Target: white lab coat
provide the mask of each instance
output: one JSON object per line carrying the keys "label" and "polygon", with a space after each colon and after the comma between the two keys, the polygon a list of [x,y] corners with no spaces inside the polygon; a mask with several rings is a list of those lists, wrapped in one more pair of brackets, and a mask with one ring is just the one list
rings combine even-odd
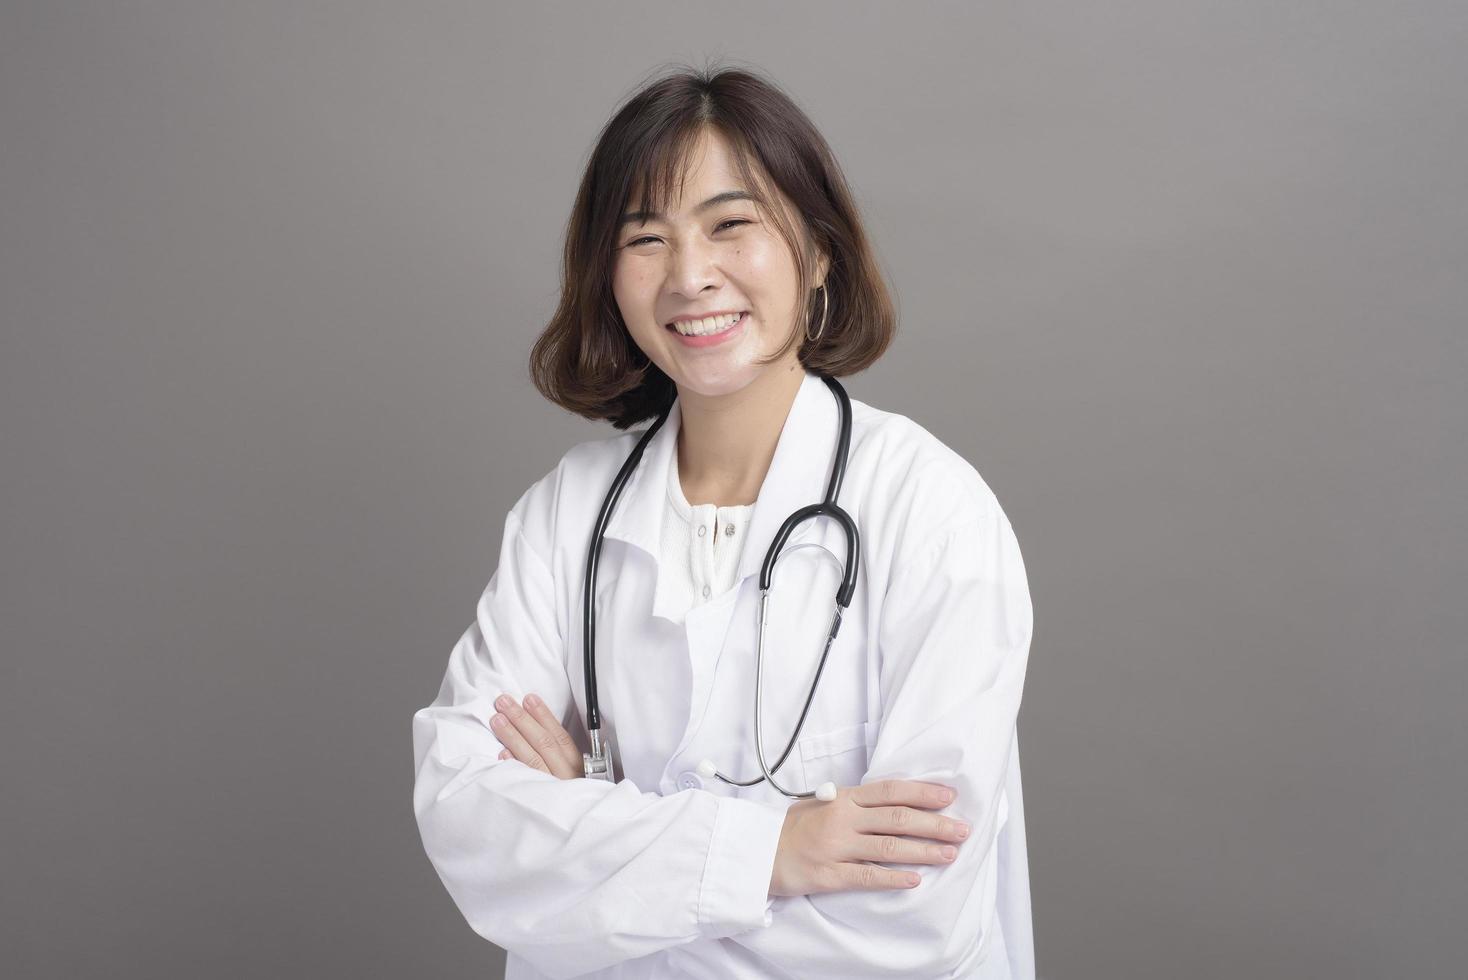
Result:
{"label": "white lab coat", "polygon": [[[658,566],[668,467],[676,464],[679,405],[650,442],[608,525],[597,580],[597,674],[604,733],[613,743],[619,781],[561,780],[507,758],[488,723],[496,695],[538,693],[586,749],[581,590],[590,535],[606,490],[638,437],[637,430],[575,446],[519,499],[507,516],[498,567],[478,603],[476,619],[452,650],[438,698],[414,715],[415,811],[425,852],[472,929],[508,951],[506,978],[554,977],[1034,978],[1033,945],[1016,724],[1032,631],[1032,611],[1023,560],[1009,521],[975,469],[915,422],[854,400],[850,460],[838,501],[853,516],[861,534],[859,580],[796,748],[775,776],[791,789],[810,790],[828,778],[843,787],[895,776],[956,786],[957,800],[941,811],[974,827],[953,865],[885,865],[919,871],[924,881],[910,890],[846,891],[770,899],[768,888],[785,809],[792,801],[762,783],[741,790],[695,773],[703,757],[742,780],[758,772],[752,730],[759,571],[770,541],[791,511],[823,499],[838,436],[838,407],[826,385],[808,372],[792,405],[753,513],[733,590],[689,610],[677,608]],[[845,538],[837,522],[820,517],[799,526],[775,570],[764,667],[764,743],[773,766],[807,697],[842,571],[832,557],[800,543],[818,542],[843,557]]]}

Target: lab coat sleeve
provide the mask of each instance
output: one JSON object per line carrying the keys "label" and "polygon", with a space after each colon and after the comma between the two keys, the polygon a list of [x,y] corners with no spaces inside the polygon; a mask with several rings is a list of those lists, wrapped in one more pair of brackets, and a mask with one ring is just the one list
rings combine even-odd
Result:
{"label": "lab coat sleeve", "polygon": [[[777,930],[734,938],[774,959],[795,976],[964,977],[997,946],[992,937],[997,927],[998,836],[1009,811],[1005,789],[1032,632],[1032,610],[1022,557],[1009,520],[991,497],[981,518],[969,517],[929,540],[894,571],[883,602],[879,628],[881,707],[880,727],[863,784],[889,778],[929,781],[955,787],[957,800],[939,812],[972,825],[952,864],[880,864],[920,873],[922,882],[909,890],[828,892],[776,901]],[[777,949],[771,946],[788,924],[799,940]]]}
{"label": "lab coat sleeve", "polygon": [[769,885],[784,810],[698,790],[666,796],[641,790],[628,778],[614,784],[585,778],[562,780],[497,754],[504,748],[489,725],[497,695],[539,693],[565,722],[574,713],[549,568],[529,544],[518,514],[512,510],[506,524],[499,565],[478,603],[476,619],[451,651],[445,678],[435,701],[415,714],[412,725],[416,775],[412,801],[425,852],[466,921],[482,937],[521,956],[551,977],[570,977],[702,938],[718,938],[771,924]]}

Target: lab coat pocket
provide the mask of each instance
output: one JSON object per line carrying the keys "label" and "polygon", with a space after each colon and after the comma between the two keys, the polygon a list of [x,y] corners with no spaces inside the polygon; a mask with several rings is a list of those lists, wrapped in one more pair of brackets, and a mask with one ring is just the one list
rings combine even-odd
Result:
{"label": "lab coat pocket", "polygon": [[869,721],[801,738],[798,743],[807,790],[812,790],[827,780],[833,781],[839,788],[859,785],[867,770],[870,749],[875,741],[877,727]]}

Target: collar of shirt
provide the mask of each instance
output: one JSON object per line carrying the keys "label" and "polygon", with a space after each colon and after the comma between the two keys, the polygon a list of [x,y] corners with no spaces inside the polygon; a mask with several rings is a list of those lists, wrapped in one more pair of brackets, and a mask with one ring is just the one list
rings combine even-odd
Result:
{"label": "collar of shirt", "polygon": [[[760,570],[771,542],[787,517],[800,507],[823,500],[839,433],[840,412],[832,393],[820,378],[807,370],[784,423],[772,461],[757,496],[735,581],[740,582]],[[681,406],[676,398],[665,423],[650,441],[637,468],[629,480],[607,526],[604,536],[632,544],[658,562],[669,467],[676,464],[676,438],[681,422]],[[676,600],[667,577],[659,575],[652,614],[675,619]],[[787,539],[787,546],[808,537],[824,519],[804,521]]]}

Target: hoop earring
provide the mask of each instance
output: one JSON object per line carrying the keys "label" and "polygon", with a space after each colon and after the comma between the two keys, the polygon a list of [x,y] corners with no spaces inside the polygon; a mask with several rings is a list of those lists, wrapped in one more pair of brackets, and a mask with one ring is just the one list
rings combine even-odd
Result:
{"label": "hoop earring", "polygon": [[826,323],[829,308],[828,293],[823,283],[821,286],[817,287],[821,290],[823,299],[823,312],[820,327],[814,337],[810,336],[807,324],[805,331],[807,342],[814,343],[819,340],[823,333]]}

